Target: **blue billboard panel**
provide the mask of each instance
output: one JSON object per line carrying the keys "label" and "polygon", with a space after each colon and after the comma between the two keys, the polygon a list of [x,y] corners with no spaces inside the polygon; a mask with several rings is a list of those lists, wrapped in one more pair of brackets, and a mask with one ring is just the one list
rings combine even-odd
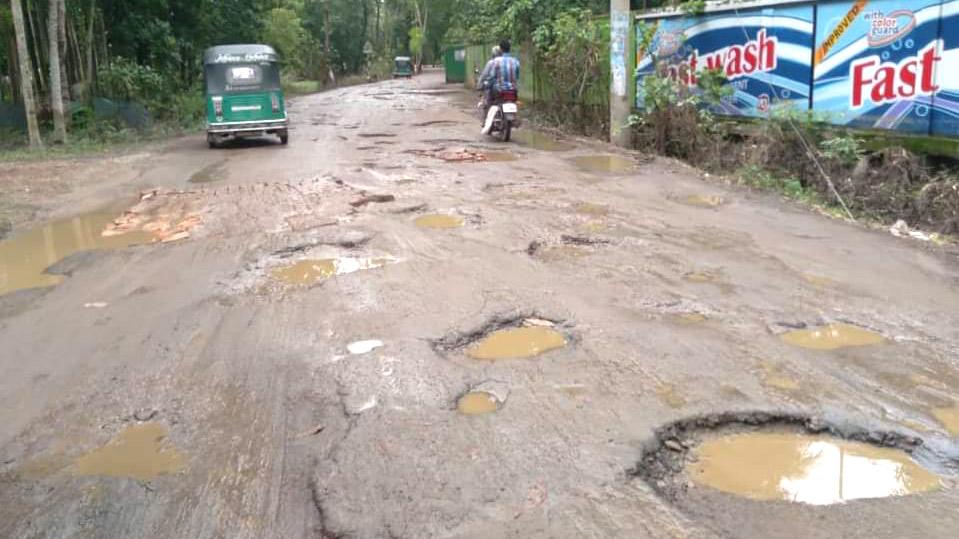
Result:
{"label": "blue billboard panel", "polygon": [[932,134],[943,136],[959,137],[959,0],[948,0],[943,2],[941,14],[940,36],[942,43],[942,57],[936,78],[938,89],[932,103]]}
{"label": "blue billboard panel", "polygon": [[857,0],[818,4],[817,12],[813,107],[817,114],[834,123],[860,128],[893,129],[909,133],[926,134],[930,132],[935,100],[940,92],[937,72],[942,69],[943,42],[940,38],[940,16],[942,9],[941,0]]}
{"label": "blue billboard panel", "polygon": [[[695,17],[669,17],[645,23],[657,25],[649,51],[639,50],[637,56],[637,107],[642,109],[645,98],[644,79],[658,70],[697,92],[699,74],[706,69],[722,71],[734,93],[713,109],[716,113],[743,116],[765,116],[774,108],[782,107],[806,110],[810,104],[811,75],[809,67],[812,56],[814,7],[810,5],[743,10],[731,10]],[[637,24],[637,42],[642,46],[643,24]]]}

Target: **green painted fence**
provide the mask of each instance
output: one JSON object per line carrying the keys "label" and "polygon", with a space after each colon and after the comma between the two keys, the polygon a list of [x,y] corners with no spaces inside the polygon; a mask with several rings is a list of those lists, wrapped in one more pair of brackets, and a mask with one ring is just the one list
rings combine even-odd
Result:
{"label": "green painted fence", "polygon": [[[514,47],[514,55],[518,56],[521,63],[520,86],[520,100],[531,103],[547,105],[561,101],[569,102],[578,92],[578,88],[561,89],[555,88],[545,70],[538,66],[533,56],[522,47]],[[491,56],[493,44],[467,45],[466,52],[466,76],[465,87],[472,89],[478,88],[476,71],[481,72]],[[584,92],[581,104],[593,107],[608,107],[610,76],[608,59],[603,65],[602,76],[595,80],[588,81]],[[569,92],[570,99],[561,100],[561,91]]]}

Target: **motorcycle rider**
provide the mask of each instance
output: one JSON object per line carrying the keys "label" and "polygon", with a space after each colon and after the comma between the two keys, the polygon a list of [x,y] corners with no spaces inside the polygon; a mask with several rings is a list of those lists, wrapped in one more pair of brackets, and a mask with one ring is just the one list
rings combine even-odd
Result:
{"label": "motorcycle rider", "polygon": [[499,45],[492,47],[492,54],[491,58],[487,63],[479,77],[478,82],[479,88],[483,93],[483,100],[480,107],[482,114],[481,120],[485,121],[486,114],[493,101],[493,72],[496,59],[502,55]]}
{"label": "motorcycle rider", "polygon": [[[486,74],[484,69],[485,77],[481,77],[481,86],[490,89],[486,101],[485,111],[498,99],[500,94],[504,92],[514,92],[518,93],[520,72],[520,61],[511,55],[511,43],[508,39],[504,39],[499,46],[502,55],[491,60],[491,73]],[[488,117],[482,133],[488,134],[492,126],[492,120]]]}

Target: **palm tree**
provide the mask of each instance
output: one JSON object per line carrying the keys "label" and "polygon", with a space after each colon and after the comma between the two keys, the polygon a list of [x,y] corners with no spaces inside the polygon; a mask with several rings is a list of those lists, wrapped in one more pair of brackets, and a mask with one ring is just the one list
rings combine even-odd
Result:
{"label": "palm tree", "polygon": [[21,92],[23,99],[28,128],[29,144],[31,149],[41,149],[43,145],[39,130],[36,113],[36,105],[33,87],[33,68],[28,49],[21,0],[11,0],[11,9],[17,48],[18,61],[20,72]]}

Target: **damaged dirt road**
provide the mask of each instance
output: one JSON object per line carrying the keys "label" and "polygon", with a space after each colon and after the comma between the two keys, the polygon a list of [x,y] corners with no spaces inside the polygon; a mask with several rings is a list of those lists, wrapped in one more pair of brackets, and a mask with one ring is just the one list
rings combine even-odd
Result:
{"label": "damaged dirt road", "polygon": [[528,131],[508,146],[481,140],[466,96],[432,73],[417,79],[344,89],[294,100],[291,145],[252,141],[210,151],[200,135],[117,157],[2,165],[0,190],[13,231],[0,248],[0,537],[22,538],[795,537],[952,537],[959,524],[959,272],[955,253],[830,219],[768,197],[705,183],[692,170],[585,141],[557,141]]}

